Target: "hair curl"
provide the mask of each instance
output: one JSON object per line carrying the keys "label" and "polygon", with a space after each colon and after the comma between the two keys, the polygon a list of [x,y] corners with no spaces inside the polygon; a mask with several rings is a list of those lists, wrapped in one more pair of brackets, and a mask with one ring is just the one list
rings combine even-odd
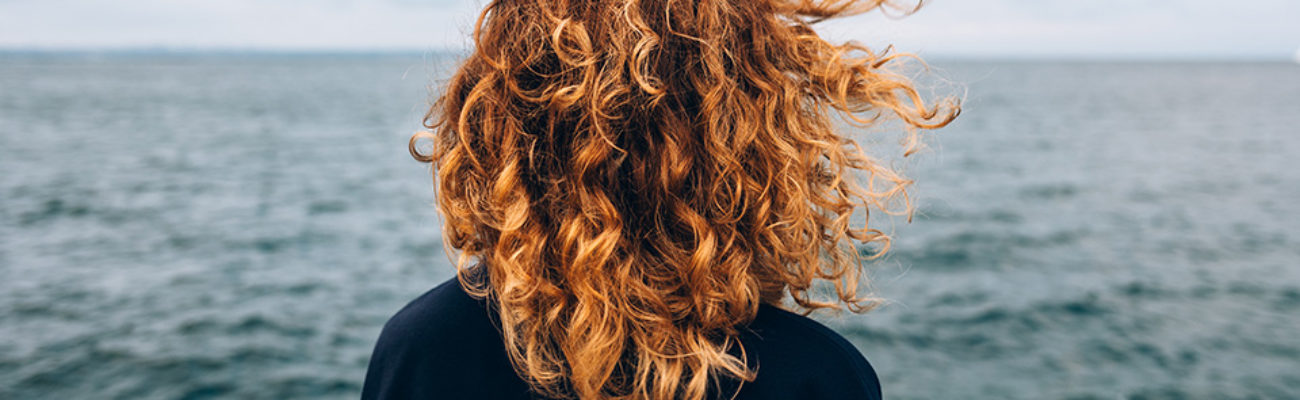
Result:
{"label": "hair curl", "polygon": [[[879,243],[878,255],[888,250],[888,236],[876,229],[850,223],[855,211],[891,210],[911,182],[865,154],[854,141],[837,133],[836,114],[859,127],[874,125],[882,116],[905,121],[906,156],[919,146],[917,129],[941,128],[955,118],[960,108],[954,99],[927,104],[907,78],[889,69],[898,54],[878,53],[858,44],[829,44],[810,27],[815,21],[888,7],[907,12],[915,10],[880,0],[495,0],[481,13],[474,32],[474,46],[424,120],[428,131],[411,138],[412,156],[434,165],[438,205],[445,217],[444,241],[459,252],[460,281],[473,295],[490,297],[497,309],[508,353],[518,372],[538,392],[551,397],[701,399],[718,378],[750,380],[755,376],[735,338],[738,327],[753,319],[761,303],[779,305],[787,294],[804,310],[836,306],[864,312],[877,302],[860,294],[861,257],[853,243]],[[473,259],[486,266],[487,280],[472,281],[465,272]],[[819,300],[812,289],[817,281],[830,282],[835,297]],[[417,151],[420,138],[432,139],[432,152]]]}

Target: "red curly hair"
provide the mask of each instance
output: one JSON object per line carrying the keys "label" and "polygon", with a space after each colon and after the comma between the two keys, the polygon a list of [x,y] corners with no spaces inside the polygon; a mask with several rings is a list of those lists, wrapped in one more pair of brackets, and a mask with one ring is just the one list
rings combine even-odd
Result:
{"label": "red curly hair", "polygon": [[[944,127],[960,112],[956,101],[925,102],[907,78],[889,70],[898,55],[877,53],[857,44],[829,44],[810,27],[819,20],[897,6],[881,0],[495,0],[479,16],[472,49],[424,120],[429,131],[413,136],[410,150],[417,159],[434,164],[438,206],[445,217],[444,241],[459,252],[460,281],[473,295],[489,297],[498,311],[506,348],[518,373],[541,395],[566,398],[702,399],[717,378],[748,380],[754,377],[735,338],[738,328],[754,318],[761,303],[779,305],[787,295],[803,310],[837,306],[864,312],[877,302],[863,294],[858,243],[878,243],[877,255],[888,250],[888,237],[877,229],[850,224],[854,212],[889,211],[911,182],[865,154],[855,142],[837,131],[836,114],[859,128],[874,125],[882,116],[901,119],[908,154],[918,146],[917,130]],[[474,260],[485,267],[487,280],[468,280],[466,269]],[[834,296],[818,300],[813,286],[824,281]],[[432,139],[432,152],[417,151],[420,138]]]}

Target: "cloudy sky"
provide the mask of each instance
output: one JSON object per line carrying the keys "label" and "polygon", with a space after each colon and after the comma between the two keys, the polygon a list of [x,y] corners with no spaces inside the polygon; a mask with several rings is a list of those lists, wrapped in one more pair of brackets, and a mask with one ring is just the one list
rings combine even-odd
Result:
{"label": "cloudy sky", "polygon": [[[920,13],[900,20],[874,14],[827,24],[823,32],[837,39],[855,39],[874,46],[889,43],[929,56],[1119,58],[1298,58],[1300,50],[1300,0],[1257,0],[1246,2],[1225,2],[1214,0],[930,0]],[[131,48],[303,50],[429,50],[461,47],[483,0],[0,0],[0,49],[108,49]]]}

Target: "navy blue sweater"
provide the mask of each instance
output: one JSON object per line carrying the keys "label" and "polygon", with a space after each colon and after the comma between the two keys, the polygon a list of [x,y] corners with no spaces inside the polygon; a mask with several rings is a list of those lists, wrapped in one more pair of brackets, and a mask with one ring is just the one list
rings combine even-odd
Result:
{"label": "navy blue sweater", "polygon": [[[383,329],[371,358],[363,389],[362,399],[540,399],[514,371],[506,354],[499,330],[487,304],[466,294],[456,280],[452,279],[436,287],[413,301],[390,319]],[[741,400],[788,399],[881,399],[878,379],[871,365],[853,345],[832,330],[808,318],[764,304],[753,322],[741,329],[740,341],[749,357],[750,366],[757,369],[756,380],[742,384],[739,393],[734,393],[735,383],[727,383],[714,390],[720,400],[734,397]]]}

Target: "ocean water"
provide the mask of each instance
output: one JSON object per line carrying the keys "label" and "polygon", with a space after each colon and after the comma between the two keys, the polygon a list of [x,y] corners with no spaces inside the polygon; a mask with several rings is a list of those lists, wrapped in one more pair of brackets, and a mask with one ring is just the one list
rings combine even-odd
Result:
{"label": "ocean water", "polygon": [[[204,399],[356,398],[371,348],[384,321],[401,305],[453,274],[440,243],[428,168],[407,156],[406,142],[427,106],[429,87],[446,76],[448,58],[435,56],[101,55],[0,55],[0,398]],[[968,91],[965,114],[948,129],[928,135],[929,150],[900,163],[918,183],[913,192],[919,210],[912,223],[894,222],[895,252],[868,267],[887,306],[867,315],[816,315],[854,341],[877,368],[887,398],[1092,399],[1300,398],[1300,145],[1300,65],[1281,63],[932,62],[933,66]]]}

